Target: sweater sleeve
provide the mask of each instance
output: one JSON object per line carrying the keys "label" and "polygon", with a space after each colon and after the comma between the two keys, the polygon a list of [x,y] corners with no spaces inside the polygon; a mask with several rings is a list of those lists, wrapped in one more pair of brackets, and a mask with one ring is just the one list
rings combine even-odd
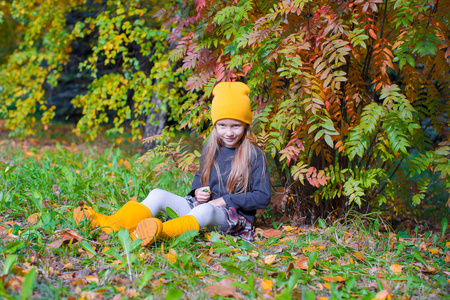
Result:
{"label": "sweater sleeve", "polygon": [[223,196],[224,201],[226,202],[228,206],[236,208],[237,210],[250,211],[258,209],[264,209],[269,205],[271,197],[271,193],[270,176],[262,153],[258,150],[257,159],[252,163],[251,172],[251,178],[250,189],[246,193],[232,194],[228,194]]}
{"label": "sweater sleeve", "polygon": [[203,186],[201,186],[200,175],[201,177],[200,169],[199,169],[196,174],[193,180],[192,185],[191,191],[187,194],[193,197],[195,197],[195,190]]}

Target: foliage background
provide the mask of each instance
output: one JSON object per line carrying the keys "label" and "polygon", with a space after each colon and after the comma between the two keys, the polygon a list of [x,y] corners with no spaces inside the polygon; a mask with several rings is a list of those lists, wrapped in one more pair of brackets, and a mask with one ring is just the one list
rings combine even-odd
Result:
{"label": "foliage background", "polygon": [[[393,209],[397,213],[411,216],[411,205],[419,207],[412,216],[420,216],[425,211],[448,215],[449,165],[450,144],[449,137],[449,6],[447,1],[390,0],[312,1],[258,1],[246,0],[229,2],[199,1],[172,1],[164,4],[142,1],[1,1],[1,26],[15,34],[2,37],[10,46],[4,50],[0,80],[1,106],[0,113],[6,120],[6,128],[19,135],[33,134],[33,124],[47,124],[56,114],[50,93],[65,81],[70,72],[89,86],[70,101],[81,113],[76,132],[94,140],[104,123],[110,133],[123,133],[124,128],[130,128],[133,136],[138,139],[159,133],[167,117],[169,122],[162,134],[148,140],[159,139],[159,146],[140,160],[153,159],[158,156],[171,157],[175,162],[164,169],[178,168],[186,173],[195,170],[199,154],[176,137],[175,128],[191,132],[199,147],[210,129],[208,115],[211,90],[218,81],[241,80],[250,85],[255,114],[254,128],[259,145],[267,152],[273,174],[275,195],[273,209],[293,218],[294,223],[314,222],[318,218],[340,218],[353,208],[362,211]],[[156,130],[147,130],[147,124],[153,124]]]}

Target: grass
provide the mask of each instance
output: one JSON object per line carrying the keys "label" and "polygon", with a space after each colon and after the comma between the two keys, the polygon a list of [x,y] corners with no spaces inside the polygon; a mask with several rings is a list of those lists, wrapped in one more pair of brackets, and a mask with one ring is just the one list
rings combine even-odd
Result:
{"label": "grass", "polygon": [[51,142],[43,142],[39,139],[22,142],[3,139],[0,150],[0,296],[6,299],[200,299],[240,298],[247,299],[386,299],[448,299],[450,292],[450,244],[444,221],[440,231],[428,231],[412,227],[409,231],[394,232],[378,215],[350,215],[344,220],[327,225],[321,221],[310,227],[292,227],[287,224],[275,224],[273,228],[258,228],[255,242],[251,244],[239,239],[214,232],[187,233],[174,240],[160,241],[149,247],[143,247],[137,242],[131,242],[124,231],[108,236],[83,224],[78,228],[72,217],[72,210],[83,202],[104,213],[113,212],[130,199],[142,200],[153,187],[162,188],[182,195],[188,190],[192,175],[171,170],[156,177],[154,169],[159,162],[150,162],[147,166],[133,163],[140,155],[131,142],[125,151],[105,142],[96,148],[75,140],[67,141],[60,137]]}

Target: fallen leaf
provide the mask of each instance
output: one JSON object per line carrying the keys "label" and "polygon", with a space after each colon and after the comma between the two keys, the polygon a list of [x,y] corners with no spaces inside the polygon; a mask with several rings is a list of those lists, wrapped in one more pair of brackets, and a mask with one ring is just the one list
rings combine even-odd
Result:
{"label": "fallen leaf", "polygon": [[356,252],[353,253],[353,256],[358,259],[363,261],[367,260],[366,259],[361,253],[356,251]]}
{"label": "fallen leaf", "polygon": [[450,263],[450,255],[447,251],[446,253],[446,258],[445,256],[444,260],[446,263]]}
{"label": "fallen leaf", "polygon": [[283,229],[284,231],[289,232],[293,230],[294,229],[290,226],[285,226]]}
{"label": "fallen leaf", "polygon": [[37,213],[30,215],[27,219],[28,223],[30,223],[32,225],[36,224],[38,220],[39,217],[41,217],[41,213]]}
{"label": "fallen leaf", "polygon": [[277,237],[282,235],[282,232],[280,230],[272,229],[268,229],[263,231],[263,234],[266,238]]}
{"label": "fallen leaf", "polygon": [[403,272],[402,271],[403,266],[402,266],[398,264],[394,264],[389,267],[391,271],[395,273],[397,275]]}
{"label": "fallen leaf", "polygon": [[273,284],[271,280],[267,279],[265,280],[261,283],[261,288],[262,286],[263,290],[271,290],[273,288]]}
{"label": "fallen leaf", "polygon": [[99,279],[97,277],[90,275],[89,275],[85,277],[85,279],[88,283],[93,282],[94,282],[98,284],[99,283]]}
{"label": "fallen leaf", "polygon": [[99,299],[99,295],[97,293],[89,291],[82,291],[80,294],[80,299],[91,300]]}
{"label": "fallen leaf", "polygon": [[442,252],[438,249],[434,248],[430,249],[428,249],[429,252],[434,255],[440,254]]}
{"label": "fallen leaf", "polygon": [[389,292],[387,290],[384,290],[380,291],[380,292],[376,294],[375,299],[380,300],[384,300],[389,296]]}
{"label": "fallen leaf", "polygon": [[328,282],[323,284],[324,288],[327,288],[325,289],[331,290],[331,286]]}
{"label": "fallen leaf", "polygon": [[213,285],[203,288],[207,292],[207,296],[212,297],[218,296],[221,297],[228,297],[239,298],[242,296],[237,292],[237,288],[230,284],[234,282],[231,278],[226,278]]}
{"label": "fallen leaf", "polygon": [[294,264],[291,262],[289,262],[288,267],[285,273],[286,273],[286,276],[288,279],[290,271],[294,268]]}
{"label": "fallen leaf", "polygon": [[275,260],[277,256],[278,255],[269,255],[265,257],[264,262],[264,263],[269,265],[273,263]]}
{"label": "fallen leaf", "polygon": [[72,243],[76,242],[81,241],[83,240],[82,236],[79,235],[76,231],[72,230],[67,230],[63,231],[57,232],[57,236],[63,240],[63,242],[68,242],[72,241]]}
{"label": "fallen leaf", "polygon": [[295,265],[293,266],[299,269],[306,270],[308,270],[308,266],[307,261],[308,261],[308,257],[302,257],[294,261]]}
{"label": "fallen leaf", "polygon": [[171,263],[175,263],[177,260],[177,259],[176,255],[175,255],[171,253],[168,253],[164,255],[165,259],[169,262]]}
{"label": "fallen leaf", "polygon": [[259,255],[259,253],[257,251],[253,250],[247,254],[251,256],[254,258],[258,257]]}
{"label": "fallen leaf", "polygon": [[332,282],[344,282],[348,279],[343,278],[342,276],[338,276],[332,277],[333,276],[329,276],[327,277],[322,277],[325,281]]}
{"label": "fallen leaf", "polygon": [[449,276],[450,276],[450,272],[448,271],[443,271],[443,274]]}
{"label": "fallen leaf", "polygon": [[60,247],[63,243],[63,240],[59,239],[60,240],[57,240],[51,243],[47,246],[47,248],[51,248],[55,249]]}

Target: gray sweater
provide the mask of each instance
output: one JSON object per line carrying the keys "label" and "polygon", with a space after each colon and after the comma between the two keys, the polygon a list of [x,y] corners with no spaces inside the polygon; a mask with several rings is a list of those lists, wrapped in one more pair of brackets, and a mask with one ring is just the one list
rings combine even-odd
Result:
{"label": "gray sweater", "polygon": [[[271,195],[271,189],[269,172],[267,166],[264,171],[265,158],[264,154],[261,150],[257,149],[256,154],[252,159],[250,165],[250,174],[249,187],[246,193],[236,193],[228,194],[226,186],[236,149],[234,148],[221,147],[216,159],[222,176],[220,181],[219,179],[216,168],[212,167],[210,175],[209,186],[212,194],[211,200],[222,197],[228,206],[235,208],[239,214],[243,215],[248,221],[253,222],[257,209],[263,209],[267,207],[270,201]],[[192,189],[189,194],[195,196],[195,190],[202,187],[200,178],[201,174],[200,172],[202,165],[195,176],[192,185]]]}

